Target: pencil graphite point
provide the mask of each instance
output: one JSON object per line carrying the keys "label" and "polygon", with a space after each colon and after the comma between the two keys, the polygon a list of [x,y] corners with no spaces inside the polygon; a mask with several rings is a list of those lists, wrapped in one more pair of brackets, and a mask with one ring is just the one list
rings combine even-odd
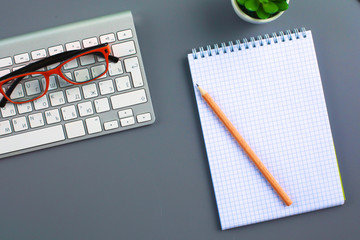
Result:
{"label": "pencil graphite point", "polygon": [[196,84],[198,89],[200,92],[200,93],[202,96],[206,94],[207,92],[203,89],[197,84]]}

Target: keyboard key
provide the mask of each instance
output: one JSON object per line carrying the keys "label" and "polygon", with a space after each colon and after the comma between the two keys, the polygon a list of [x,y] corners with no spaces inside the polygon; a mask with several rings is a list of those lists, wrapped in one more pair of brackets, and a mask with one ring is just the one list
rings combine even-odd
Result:
{"label": "keyboard key", "polygon": [[53,69],[60,65],[60,63],[55,63],[53,64],[52,64],[48,66],[47,67],[48,71],[49,70]]}
{"label": "keyboard key", "polygon": [[84,48],[86,48],[98,45],[98,41],[96,37],[92,37],[94,38],[91,38],[83,40],[83,44]]}
{"label": "keyboard key", "polygon": [[68,106],[61,108],[63,119],[64,120],[66,121],[69,120],[77,118],[77,113],[74,105],[69,105],[71,106]]}
{"label": "keyboard key", "polygon": [[0,61],[0,68],[10,66],[13,64],[12,59],[11,57],[7,57],[5,58],[1,58]]}
{"label": "keyboard key", "polygon": [[96,97],[98,96],[98,94],[97,89],[95,84],[93,83],[94,84],[90,84],[83,86],[82,85],[83,94],[85,99]]}
{"label": "keyboard key", "polygon": [[120,121],[122,127],[123,127],[135,124],[135,122],[134,117],[130,117],[122,119]]}
{"label": "keyboard key", "polygon": [[17,104],[17,106],[19,114],[28,113],[26,112],[31,112],[33,110],[31,102],[26,102],[28,103]]}
{"label": "keyboard key", "polygon": [[125,110],[119,111],[118,114],[119,118],[124,118],[128,117],[133,116],[133,112],[132,109],[127,109]]}
{"label": "keyboard key", "polygon": [[50,57],[51,56],[64,52],[63,46],[61,45],[56,45],[58,46],[51,47],[48,49],[49,53]]}
{"label": "keyboard key", "polygon": [[134,54],[136,53],[135,45],[133,41],[129,41],[127,42],[121,43],[112,45],[112,47],[113,55],[117,57],[122,57]]}
{"label": "keyboard key", "polygon": [[125,59],[124,63],[125,65],[126,71],[131,73],[131,75],[134,87],[140,87],[144,85],[140,69],[139,62],[137,57],[132,57],[134,58]]}
{"label": "keyboard key", "polygon": [[50,143],[61,141],[65,139],[63,128],[61,125],[51,127],[38,130],[1,138],[0,139],[0,146],[7,146],[0,149],[0,154],[9,153],[15,151],[29,148],[39,146]]}
{"label": "keyboard key", "polygon": [[14,129],[15,132],[22,131],[28,129],[28,125],[25,117],[18,117],[20,118],[16,118],[12,120],[13,125]]}
{"label": "keyboard key", "polygon": [[62,91],[57,91],[59,92],[50,93],[49,96],[50,101],[52,106],[56,106],[60,105],[65,104],[65,100],[64,95]]}
{"label": "keyboard key", "polygon": [[46,95],[38,99],[34,100],[34,106],[36,110],[39,110],[44,109],[49,107],[49,103],[48,102],[47,97]]}
{"label": "keyboard key", "polygon": [[84,68],[86,69],[77,70],[79,71],[74,71],[75,77],[75,81],[78,82],[85,82],[91,79],[90,78],[90,77],[88,69]]}
{"label": "keyboard key", "polygon": [[77,68],[78,66],[78,60],[76,59],[75,59],[71,60],[72,61],[65,63],[67,64],[64,64],[62,68],[66,70],[73,69],[73,68]]}
{"label": "keyboard key", "polygon": [[121,63],[121,61],[116,62],[118,63],[109,63],[108,71],[110,76],[113,76],[118,75],[123,73],[123,69]]}
{"label": "keyboard key", "polygon": [[104,129],[106,130],[110,130],[115,129],[119,127],[118,122],[119,121],[113,120],[115,121],[111,121],[104,123]]}
{"label": "keyboard key", "polygon": [[[92,77],[95,78],[99,76],[105,72],[106,68],[106,66],[104,65],[97,65],[99,66],[91,67],[91,69]],[[104,75],[99,78],[100,79],[104,78],[108,75],[105,73]]]}
{"label": "keyboard key", "polygon": [[11,133],[12,132],[11,128],[10,123],[7,119],[6,121],[1,121],[0,124],[0,136]]}
{"label": "keyboard key", "polygon": [[0,77],[4,76],[10,73],[10,69],[4,69],[6,70],[1,70],[0,73]]}
{"label": "keyboard key", "polygon": [[137,115],[137,120],[139,123],[146,122],[151,120],[151,114],[149,113],[143,113],[145,114],[141,114]]}
{"label": "keyboard key", "polygon": [[89,64],[94,64],[95,62],[95,57],[92,55],[84,55],[86,56],[81,56],[80,58],[80,62],[82,66],[91,65]]}
{"label": "keyboard key", "polygon": [[41,50],[32,51],[31,54],[33,60],[42,59],[40,58],[44,58],[48,55],[47,54],[45,49],[39,49]]}
{"label": "keyboard key", "polygon": [[96,112],[99,113],[105,112],[110,110],[110,108],[109,103],[107,98],[101,98],[103,99],[98,99],[94,101]]}
{"label": "keyboard key", "polygon": [[59,111],[58,109],[52,109],[54,110],[47,111],[45,112],[45,116],[47,123],[47,124],[51,124],[55,123],[60,122],[60,118]]}
{"label": "keyboard key", "polygon": [[[20,66],[14,67],[12,68],[13,72],[14,72],[26,66],[27,65],[22,65]],[[25,79],[28,77],[23,78]]]}
{"label": "keyboard key", "polygon": [[126,90],[131,88],[129,76],[123,76],[125,77],[116,78],[115,80],[116,86],[118,91],[121,91]]}
{"label": "keyboard key", "polygon": [[38,95],[42,92],[41,91],[39,80],[30,80],[32,81],[28,81],[24,84],[25,86],[26,94],[29,96],[34,95]]}
{"label": "keyboard key", "polygon": [[[49,79],[49,84],[48,91],[50,91],[56,89],[57,89],[56,77],[54,76],[50,76]],[[46,87],[46,82],[45,78],[42,78],[41,80],[43,88],[44,90]]]}
{"label": "keyboard key", "polygon": [[97,133],[102,131],[101,126],[100,120],[99,117],[92,117],[94,118],[90,118],[85,120],[87,128],[89,134],[92,134]]}
{"label": "keyboard key", "polygon": [[94,112],[91,102],[86,102],[78,104],[78,107],[79,113],[81,117],[85,116],[92,115]]}
{"label": "keyboard key", "polygon": [[63,79],[64,78],[59,77],[58,79],[59,81],[59,85],[61,88],[72,85],[72,84]]}
{"label": "keyboard key", "polygon": [[14,116],[16,113],[15,108],[13,103],[8,102],[3,108],[1,108],[2,117],[6,118],[4,117]]}
{"label": "keyboard key", "polygon": [[122,94],[112,96],[111,99],[111,101],[113,109],[116,109],[130,106],[138,104],[147,102],[147,99],[146,94],[144,89],[140,89],[142,90],[139,90]]}
{"label": "keyboard key", "polygon": [[81,49],[81,45],[79,41],[74,41],[76,42],[72,42],[65,44],[65,47],[67,51],[73,50],[77,50]]}
{"label": "keyboard key", "polygon": [[127,30],[117,32],[117,34],[118,40],[122,40],[127,39],[132,37],[132,33],[131,29]]}
{"label": "keyboard key", "polygon": [[63,73],[66,78],[65,80],[68,80],[72,82],[73,80],[73,76],[71,72],[66,72],[64,73]]}
{"label": "keyboard key", "polygon": [[81,99],[81,95],[79,87],[75,87],[77,88],[71,88],[66,90],[66,94],[68,102],[70,103],[78,101],[82,100]]}
{"label": "keyboard key", "polygon": [[24,97],[25,95],[24,91],[23,90],[22,84],[18,84],[18,86],[17,84],[14,90],[10,96],[10,97],[12,100]]}
{"label": "keyboard key", "polygon": [[65,124],[65,127],[68,138],[70,139],[78,137],[83,136],[85,135],[85,131],[84,126],[82,120],[78,120],[80,121],[77,121]]}
{"label": "keyboard key", "polygon": [[38,126],[43,126],[44,124],[44,120],[42,114],[43,113],[37,113],[35,114],[29,115],[29,120],[31,128],[40,127]]}
{"label": "keyboard key", "polygon": [[103,95],[109,94],[114,92],[114,90],[113,81],[111,80],[105,80],[107,81],[103,81],[99,83],[100,94]]}
{"label": "keyboard key", "polygon": [[24,54],[15,55],[14,58],[16,64],[25,63],[23,62],[28,62],[30,59],[30,57],[28,53],[22,53]]}
{"label": "keyboard key", "polygon": [[101,44],[106,43],[110,43],[115,41],[116,39],[115,40],[115,35],[113,33],[109,33],[111,34],[108,34],[100,36],[100,42]]}

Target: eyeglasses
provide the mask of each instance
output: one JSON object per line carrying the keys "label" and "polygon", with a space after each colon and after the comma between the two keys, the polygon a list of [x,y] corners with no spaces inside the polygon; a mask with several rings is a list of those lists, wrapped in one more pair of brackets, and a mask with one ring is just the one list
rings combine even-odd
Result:
{"label": "eyeglasses", "polygon": [[[110,47],[107,43],[80,50],[72,50],[55,55],[30,64],[24,67],[6,75],[0,78],[0,91],[3,96],[0,102],[0,108],[4,107],[7,101],[17,104],[33,101],[42,97],[47,93],[50,83],[50,76],[56,74],[69,83],[76,85],[87,83],[102,77],[108,70],[109,66],[109,61],[116,64],[119,60],[117,57],[110,55]],[[44,70],[46,68],[49,70]]]}

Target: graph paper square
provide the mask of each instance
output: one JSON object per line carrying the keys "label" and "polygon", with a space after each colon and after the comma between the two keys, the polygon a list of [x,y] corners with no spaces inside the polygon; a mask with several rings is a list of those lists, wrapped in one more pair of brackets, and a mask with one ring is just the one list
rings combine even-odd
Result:
{"label": "graph paper square", "polygon": [[[345,201],[332,137],[320,75],[311,31],[306,31],[304,35],[291,34],[291,41],[286,34],[284,39],[270,39],[270,45],[263,40],[240,44],[241,51],[238,46],[215,49],[201,53],[197,52],[195,60],[193,53],[188,55],[189,62],[213,184],[222,230],[311,211],[343,204]],[[196,87],[196,82],[209,93],[293,201],[292,205],[288,207],[283,203],[276,193],[201,97]]]}

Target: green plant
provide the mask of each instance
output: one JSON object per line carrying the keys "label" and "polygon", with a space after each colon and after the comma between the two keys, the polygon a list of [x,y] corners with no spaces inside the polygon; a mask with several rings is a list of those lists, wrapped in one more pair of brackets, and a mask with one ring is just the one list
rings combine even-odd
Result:
{"label": "green plant", "polygon": [[289,8],[288,7],[288,3],[284,0],[237,0],[237,2],[242,10],[247,14],[252,17],[263,19],[266,19],[277,14],[279,12],[284,11]]}

